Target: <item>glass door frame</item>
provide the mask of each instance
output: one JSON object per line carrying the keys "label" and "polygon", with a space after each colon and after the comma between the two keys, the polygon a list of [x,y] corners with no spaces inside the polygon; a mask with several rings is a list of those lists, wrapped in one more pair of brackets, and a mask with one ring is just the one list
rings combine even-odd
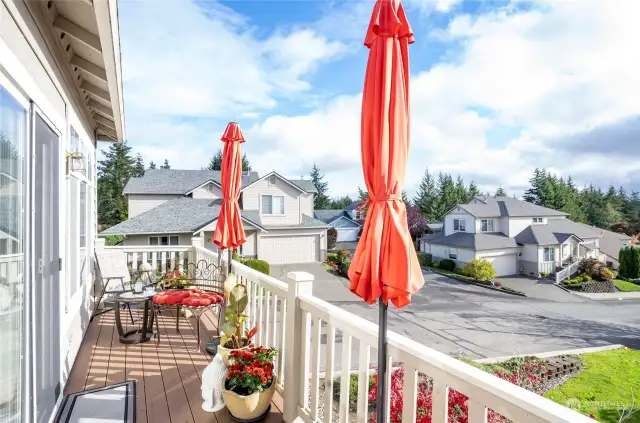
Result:
{"label": "glass door frame", "polygon": [[32,351],[34,333],[32,329],[34,302],[32,293],[33,273],[33,232],[32,228],[33,218],[33,197],[34,193],[32,180],[33,158],[33,103],[26,94],[19,87],[18,83],[6,73],[5,69],[0,64],[0,85],[27,111],[27,123],[24,153],[24,196],[24,223],[23,258],[23,282],[24,288],[22,317],[23,323],[21,375],[21,421],[32,421],[35,410],[35,404],[33,400],[33,382]]}

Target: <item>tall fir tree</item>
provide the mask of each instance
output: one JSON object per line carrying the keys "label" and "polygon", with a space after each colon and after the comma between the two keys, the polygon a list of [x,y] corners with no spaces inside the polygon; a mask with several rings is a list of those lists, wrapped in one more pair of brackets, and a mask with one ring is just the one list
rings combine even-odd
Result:
{"label": "tall fir tree", "polygon": [[[222,160],[223,152],[220,148],[212,157],[208,165],[203,169],[207,170],[220,171],[222,167]],[[252,170],[250,163],[245,152],[242,157],[242,172],[248,172]]]}
{"label": "tall fir tree", "polygon": [[495,195],[497,197],[506,197],[507,195],[506,191],[501,187],[499,187],[496,192]]}
{"label": "tall fir tree", "polygon": [[152,161],[150,161],[149,165],[149,169],[156,169],[156,164]]}
{"label": "tall fir tree", "polygon": [[404,190],[402,190],[402,197],[401,197],[403,201],[404,202],[406,207],[412,206],[411,205],[411,201],[408,196],[407,192]]}
{"label": "tall fir tree", "polygon": [[132,176],[137,177],[141,177],[144,175],[145,171],[144,162],[142,157],[140,153],[138,153],[135,158]]}
{"label": "tall fir tree", "polygon": [[363,190],[359,187],[358,188],[358,199],[361,201],[366,201],[369,197],[369,195],[367,191]]}
{"label": "tall fir tree", "polygon": [[420,209],[420,212],[426,216],[431,221],[437,220],[438,206],[439,201],[435,177],[427,168],[424,173],[416,194],[413,200],[413,204]]}
{"label": "tall fir tree", "polygon": [[458,173],[455,185],[455,193],[454,195],[456,204],[465,203],[468,201],[468,196],[469,194],[467,190],[463,178]]}
{"label": "tall fir tree", "polygon": [[472,180],[469,185],[468,190],[467,188],[468,196],[465,202],[467,202],[473,198],[479,195],[481,195],[481,192],[473,180]]}
{"label": "tall fir tree", "polygon": [[438,196],[439,194],[438,211],[436,217],[437,221],[443,220],[446,213],[457,204],[458,204],[456,195],[455,184],[451,175],[441,172],[438,175]]}
{"label": "tall fir tree", "polygon": [[164,162],[164,164],[159,168],[164,169],[168,170],[172,168],[171,167],[167,159],[165,159]]}
{"label": "tall fir tree", "polygon": [[353,201],[351,197],[347,195],[348,196],[337,197],[339,198],[334,198],[330,200],[330,209],[335,210],[339,210],[343,209],[352,203]]}
{"label": "tall fir tree", "polygon": [[111,144],[108,151],[104,152],[105,159],[98,162],[98,216],[99,224],[109,227],[126,220],[128,216],[128,206],[126,198],[122,194],[125,186],[135,171],[135,160],[131,155],[131,147],[126,143],[115,143]]}
{"label": "tall fir tree", "polygon": [[319,168],[314,164],[311,172],[310,173],[311,179],[317,191],[314,200],[314,209],[319,210],[328,209],[330,205],[330,200],[328,196],[328,182],[323,181],[324,177],[321,173]]}

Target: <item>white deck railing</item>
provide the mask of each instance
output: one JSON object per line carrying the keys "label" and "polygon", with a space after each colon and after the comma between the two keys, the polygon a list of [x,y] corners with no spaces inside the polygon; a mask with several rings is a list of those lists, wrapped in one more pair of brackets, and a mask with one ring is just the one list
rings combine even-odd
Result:
{"label": "white deck railing", "polygon": [[165,271],[178,269],[189,261],[189,252],[193,251],[193,247],[184,245],[180,246],[107,246],[104,250],[115,250],[125,252],[127,259],[127,264],[133,270],[138,270],[144,262],[148,263],[153,267]]}
{"label": "white deck railing", "polygon": [[577,262],[571,264],[568,266],[557,272],[556,273],[556,284],[558,284],[564,280],[570,278],[573,274],[578,272],[578,270],[580,263],[579,261],[575,261]]}
{"label": "white deck railing", "polygon": [[[274,346],[279,352],[276,370],[278,375],[277,390],[282,394],[284,405],[284,420],[289,423],[299,418],[306,423],[333,422],[333,386],[336,376],[340,381],[340,387],[338,419],[340,423],[352,422],[367,423],[370,419],[368,400],[368,381],[372,371],[369,365],[377,347],[377,325],[320,299],[312,295],[313,276],[305,272],[290,272],[286,281],[273,278],[234,261],[232,267],[240,282],[247,286],[250,298],[247,313],[247,327],[260,326],[256,343],[266,347]],[[388,333],[388,369],[393,363],[402,362],[405,374],[403,391],[405,400],[402,423],[415,423],[418,373],[432,377],[433,385],[431,422],[444,423],[448,421],[448,391],[452,389],[468,397],[468,423],[487,423],[488,408],[518,423],[541,422],[568,423],[589,423],[594,421],[585,416],[424,345],[393,332]],[[169,252],[186,254],[187,259],[198,262],[203,260],[218,264],[218,254],[203,247],[201,242],[194,241],[194,246],[171,248]],[[359,384],[355,416],[350,414],[349,403],[350,374],[357,372]],[[147,259],[155,253],[158,261],[158,250],[153,247],[120,247],[129,254],[146,254]],[[320,414],[320,386],[324,384],[324,413]],[[389,389],[391,381],[391,371],[384,382]],[[226,254],[222,254],[221,265],[226,265]],[[415,400],[407,402],[407,397]]]}
{"label": "white deck railing", "polygon": [[24,258],[23,254],[11,254],[7,255],[0,255],[0,277],[5,279],[9,284],[18,283],[18,275],[23,274],[23,264]]}

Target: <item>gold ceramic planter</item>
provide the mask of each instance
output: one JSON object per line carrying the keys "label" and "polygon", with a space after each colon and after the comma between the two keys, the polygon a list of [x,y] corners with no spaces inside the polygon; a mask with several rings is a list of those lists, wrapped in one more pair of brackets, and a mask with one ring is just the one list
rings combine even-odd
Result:
{"label": "gold ceramic planter", "polygon": [[271,385],[267,390],[260,392],[256,392],[250,395],[246,396],[239,395],[227,389],[223,389],[223,400],[231,415],[237,420],[248,421],[252,421],[265,414],[269,407],[275,392],[275,375]]}

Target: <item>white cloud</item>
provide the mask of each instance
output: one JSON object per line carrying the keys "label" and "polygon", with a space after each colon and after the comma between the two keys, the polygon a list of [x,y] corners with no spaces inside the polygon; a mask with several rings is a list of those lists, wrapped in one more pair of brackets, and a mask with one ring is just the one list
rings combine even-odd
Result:
{"label": "white cloud", "polygon": [[339,56],[346,48],[341,42],[327,40],[323,35],[307,29],[281,31],[265,39],[259,38],[255,30],[243,16],[214,2],[197,3],[190,1],[163,0],[159,1],[133,1],[121,3],[121,18],[124,72],[127,107],[153,114],[171,116],[208,116],[231,115],[273,108],[279,96],[289,96],[309,90],[307,79],[318,64]]}

